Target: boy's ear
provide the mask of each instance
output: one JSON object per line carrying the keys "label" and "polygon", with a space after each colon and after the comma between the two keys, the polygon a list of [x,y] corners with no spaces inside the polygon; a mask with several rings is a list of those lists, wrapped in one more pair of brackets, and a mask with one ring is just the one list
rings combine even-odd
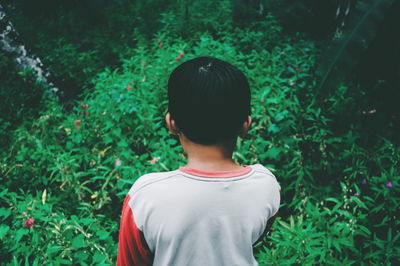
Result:
{"label": "boy's ear", "polygon": [[242,126],[242,134],[240,135],[244,136],[248,131],[251,127],[252,121],[252,117],[249,115],[247,118],[246,122],[245,120]]}
{"label": "boy's ear", "polygon": [[171,134],[176,135],[179,133],[179,129],[176,125],[175,120],[172,119],[169,112],[166,115],[165,119],[167,126],[168,129]]}

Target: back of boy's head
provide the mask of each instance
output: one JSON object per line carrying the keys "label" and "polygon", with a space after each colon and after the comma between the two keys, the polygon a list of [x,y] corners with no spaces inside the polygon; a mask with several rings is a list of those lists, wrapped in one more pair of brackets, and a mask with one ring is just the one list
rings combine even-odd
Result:
{"label": "back of boy's head", "polygon": [[168,83],[169,110],[171,117],[175,122],[180,131],[191,141],[203,145],[211,145],[222,144],[233,139],[241,133],[243,123],[250,114],[250,90],[247,79],[243,73],[234,66],[224,61],[211,57],[199,57],[183,63],[174,70],[170,76]]}

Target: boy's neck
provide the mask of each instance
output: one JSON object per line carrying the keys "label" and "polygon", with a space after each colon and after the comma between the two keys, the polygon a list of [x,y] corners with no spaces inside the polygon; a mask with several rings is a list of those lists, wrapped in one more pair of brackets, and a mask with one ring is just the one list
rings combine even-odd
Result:
{"label": "boy's neck", "polygon": [[188,161],[186,166],[192,168],[205,171],[229,171],[241,169],[243,168],[232,160],[232,151],[227,151],[227,149],[222,146],[218,145],[203,145],[195,143],[189,140],[182,134],[180,134],[180,141],[184,150],[187,155]]}

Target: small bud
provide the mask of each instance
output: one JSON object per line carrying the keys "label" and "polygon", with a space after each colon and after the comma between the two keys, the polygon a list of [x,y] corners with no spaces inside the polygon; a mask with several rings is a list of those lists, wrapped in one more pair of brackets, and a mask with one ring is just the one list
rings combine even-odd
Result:
{"label": "small bud", "polygon": [[30,218],[26,219],[24,224],[24,228],[33,228],[34,224],[34,220],[33,218]]}
{"label": "small bud", "polygon": [[160,158],[161,157],[153,157],[153,159],[149,161],[151,164],[155,164]]}

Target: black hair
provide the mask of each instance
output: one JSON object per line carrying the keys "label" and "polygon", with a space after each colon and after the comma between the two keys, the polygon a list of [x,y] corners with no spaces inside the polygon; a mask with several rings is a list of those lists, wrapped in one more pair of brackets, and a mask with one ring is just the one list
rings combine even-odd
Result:
{"label": "black hair", "polygon": [[222,60],[213,57],[203,56],[187,61],[178,66],[171,74],[169,78],[168,85],[169,110],[171,117],[175,122],[180,131],[190,140],[196,143],[204,145],[213,145],[223,143],[236,137],[240,134],[243,123],[250,114],[250,88],[246,77],[238,68]]}

